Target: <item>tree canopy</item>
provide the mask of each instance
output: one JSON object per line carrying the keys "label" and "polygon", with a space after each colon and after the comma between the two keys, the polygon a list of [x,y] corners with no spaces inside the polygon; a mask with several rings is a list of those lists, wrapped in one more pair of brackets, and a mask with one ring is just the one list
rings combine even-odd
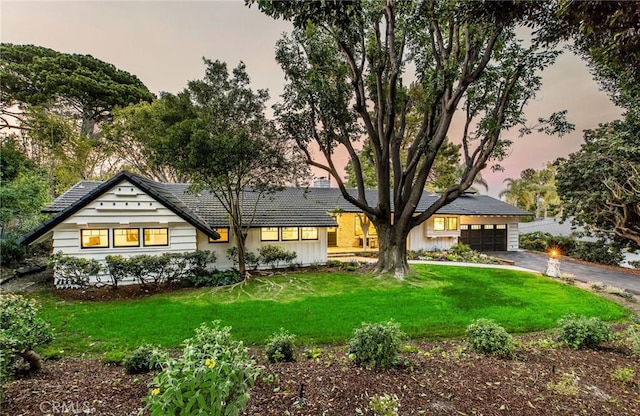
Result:
{"label": "tree canopy", "polygon": [[529,168],[522,171],[519,178],[508,178],[503,181],[507,184],[507,188],[500,192],[499,196],[504,197],[508,203],[526,210],[534,212],[536,217],[548,217],[551,213],[556,214],[559,209],[560,201],[557,193],[555,177],[556,173],[556,166],[550,162],[546,167],[540,170]]}
{"label": "tree canopy", "polygon": [[628,112],[625,119],[602,124],[596,129],[586,131],[584,137],[585,141],[580,150],[572,154],[566,159],[558,160],[557,188],[565,209],[564,216],[573,216],[576,224],[583,225],[587,229],[607,236],[612,240],[622,241],[627,245],[640,247],[640,115],[637,110]]}
{"label": "tree canopy", "polygon": [[112,119],[115,108],[153,100],[154,96],[137,77],[110,64],[87,55],[61,53],[52,49],[31,45],[6,44],[0,44],[0,132],[4,143],[11,142],[13,147],[31,159],[35,165],[47,171],[55,180],[53,189],[57,193],[65,190],[80,179],[101,179],[120,168],[120,162],[114,157],[101,136],[102,128]]}
{"label": "tree canopy", "polygon": [[[326,171],[334,177],[345,199],[362,210],[376,227],[380,243],[377,271],[394,273],[401,278],[406,270],[406,239],[410,230],[424,222],[440,208],[454,200],[470,187],[478,172],[506,156],[510,141],[501,132],[525,126],[523,108],[540,88],[540,71],[552,63],[558,52],[534,41],[527,45],[514,34],[516,25],[536,26],[549,11],[544,3],[514,2],[509,3],[436,1],[283,2],[260,0],[257,7],[272,17],[293,20],[295,31],[281,39],[276,46],[276,57],[288,80],[281,102],[275,108],[282,135],[296,141],[310,165]],[[458,181],[443,190],[439,199],[423,213],[415,212],[426,183],[445,144],[453,118],[459,110],[462,114],[465,133],[454,141],[461,143],[464,167]],[[371,150],[378,192],[376,204],[366,199],[362,160],[354,144],[362,140]],[[332,157],[339,147],[349,154],[358,191],[356,196],[349,195]],[[562,114],[557,114],[545,128],[549,132],[562,133],[570,129]],[[408,79],[415,79],[425,93],[412,95]],[[319,148],[320,156],[313,152],[314,146]]]}
{"label": "tree canopy", "polygon": [[[555,25],[549,28],[546,37],[555,39],[559,36],[568,39],[573,39],[574,49],[588,59],[596,77],[616,102],[624,106],[637,100],[640,90],[638,83],[640,79],[640,9],[636,1],[613,1],[591,0],[587,1],[569,0],[559,0],[556,12]],[[635,90],[633,94],[628,93]]]}
{"label": "tree canopy", "polygon": [[238,261],[241,274],[245,274],[246,237],[254,212],[248,212],[244,201],[250,191],[259,200],[263,195],[303,176],[306,167],[297,160],[291,146],[276,134],[274,123],[264,116],[265,104],[269,96],[266,90],[252,90],[245,66],[242,62],[230,74],[225,63],[205,59],[206,71],[202,79],[189,82],[187,88],[177,95],[165,94],[156,102],[150,105],[142,104],[117,114],[115,125],[120,135],[136,139],[135,146],[154,160],[152,167],[157,171],[169,166],[174,172],[192,183],[192,191],[207,190],[219,201],[228,214],[231,231],[238,253]]}
{"label": "tree canopy", "polygon": [[[79,120],[81,133],[86,136],[94,134],[95,125],[110,119],[113,108],[118,106],[122,107],[142,101],[150,101],[155,97],[137,77],[110,64],[88,55],[62,53],[51,49],[32,45],[19,45],[4,43],[0,45],[0,129],[8,127],[21,127],[15,121],[20,119],[24,108],[28,106],[37,106],[67,114],[71,113]],[[23,107],[16,112],[14,106]]]}

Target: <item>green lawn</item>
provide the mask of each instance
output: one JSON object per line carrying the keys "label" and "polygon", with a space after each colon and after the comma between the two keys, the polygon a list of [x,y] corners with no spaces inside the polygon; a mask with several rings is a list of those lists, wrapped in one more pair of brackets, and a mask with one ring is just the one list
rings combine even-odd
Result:
{"label": "green lawn", "polygon": [[438,338],[460,336],[471,321],[481,317],[494,319],[511,332],[530,332],[553,327],[558,318],[568,313],[578,313],[610,320],[618,320],[629,316],[629,312],[621,306],[587,292],[529,273],[499,269],[414,265],[414,274],[401,283],[394,279],[345,272],[335,273],[292,273],[254,280],[234,288],[197,289],[166,294],[138,300],[105,302],[79,302],[63,301],[43,292],[37,295],[42,304],[42,315],[56,327],[57,337],[51,347],[64,350],[65,354],[100,353],[114,349],[127,350],[146,342],[168,347],[179,345],[182,340],[189,337],[200,323],[218,319],[225,325],[232,326],[235,337],[251,344],[260,344],[271,334],[282,327],[297,335],[303,343],[330,343],[347,340],[362,322],[377,322],[393,319],[400,323],[402,329],[414,338]]}

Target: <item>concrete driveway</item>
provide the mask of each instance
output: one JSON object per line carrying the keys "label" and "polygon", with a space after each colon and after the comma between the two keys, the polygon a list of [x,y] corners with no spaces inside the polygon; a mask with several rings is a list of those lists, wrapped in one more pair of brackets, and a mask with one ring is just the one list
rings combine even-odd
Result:
{"label": "concrete driveway", "polygon": [[[577,280],[585,282],[601,282],[607,285],[623,288],[629,292],[636,294],[640,294],[640,276],[630,272],[612,270],[608,268],[591,264],[579,263],[566,258],[559,258],[559,264],[560,272],[573,274]],[[514,265],[534,271],[542,273],[546,271],[548,257],[543,253],[539,253],[527,251],[519,251],[515,252],[493,252],[486,254],[514,262]]]}

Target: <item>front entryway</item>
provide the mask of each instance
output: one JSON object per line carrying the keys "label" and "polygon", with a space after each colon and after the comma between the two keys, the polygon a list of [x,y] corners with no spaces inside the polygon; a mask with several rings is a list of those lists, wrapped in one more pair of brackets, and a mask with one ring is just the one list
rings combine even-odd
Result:
{"label": "front entryway", "polygon": [[465,244],[471,247],[471,249],[478,251],[507,251],[507,224],[466,224],[460,226],[461,230],[460,241]]}

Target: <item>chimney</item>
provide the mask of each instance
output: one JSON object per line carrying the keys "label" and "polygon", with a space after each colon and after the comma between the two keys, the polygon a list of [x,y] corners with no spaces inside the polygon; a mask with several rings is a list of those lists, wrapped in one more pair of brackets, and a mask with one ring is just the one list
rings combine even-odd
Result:
{"label": "chimney", "polygon": [[330,186],[330,179],[329,179],[325,177],[318,177],[314,182],[314,187],[319,188],[329,188]]}

